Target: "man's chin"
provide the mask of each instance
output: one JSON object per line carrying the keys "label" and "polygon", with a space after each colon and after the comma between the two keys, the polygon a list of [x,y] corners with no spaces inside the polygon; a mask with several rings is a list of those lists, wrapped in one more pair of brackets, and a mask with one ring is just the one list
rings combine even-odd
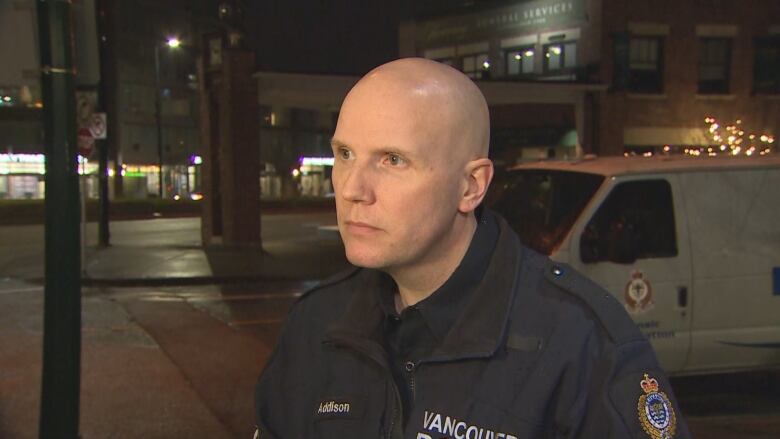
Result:
{"label": "man's chin", "polygon": [[372,252],[366,252],[355,250],[346,249],[346,256],[348,261],[353,265],[359,267],[373,269],[381,269],[386,266],[386,262],[384,258]]}

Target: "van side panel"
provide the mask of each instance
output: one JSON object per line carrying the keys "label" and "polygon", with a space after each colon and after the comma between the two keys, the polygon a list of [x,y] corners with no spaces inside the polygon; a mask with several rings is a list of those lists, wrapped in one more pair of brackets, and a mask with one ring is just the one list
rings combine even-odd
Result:
{"label": "van side panel", "polygon": [[780,266],[780,168],[755,168],[750,169],[701,171],[680,173],[679,178],[685,199],[693,264],[693,303],[692,350],[686,370],[693,372],[722,369],[733,369],[780,363],[780,296],[773,294],[772,272]]}

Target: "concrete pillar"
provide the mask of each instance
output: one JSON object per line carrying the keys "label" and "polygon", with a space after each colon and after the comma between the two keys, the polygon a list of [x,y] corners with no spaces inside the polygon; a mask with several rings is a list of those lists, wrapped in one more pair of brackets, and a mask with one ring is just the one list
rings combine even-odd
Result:
{"label": "concrete pillar", "polygon": [[202,83],[201,92],[201,128],[204,162],[203,169],[204,208],[202,219],[202,240],[204,245],[261,247],[259,197],[259,143],[257,85],[252,76],[255,67],[254,54],[246,50],[224,48],[219,66],[206,68],[200,63]]}

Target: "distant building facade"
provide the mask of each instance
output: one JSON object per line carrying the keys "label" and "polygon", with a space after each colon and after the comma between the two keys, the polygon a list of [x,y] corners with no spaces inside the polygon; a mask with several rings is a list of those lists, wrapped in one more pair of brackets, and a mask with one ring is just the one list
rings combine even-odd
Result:
{"label": "distant building facade", "polygon": [[574,84],[602,85],[602,89],[586,89],[582,95],[584,115],[579,125],[570,108],[527,102],[492,106],[495,147],[522,151],[545,145],[554,148],[565,142],[559,135],[569,127],[576,130],[576,141],[585,153],[609,154],[674,152],[701,146],[718,146],[726,141],[716,141],[704,119],[714,118],[722,125],[740,122],[745,131],[775,135],[780,129],[780,1],[758,0],[748,3],[735,0],[651,1],[591,0],[544,0],[504,2],[477,2],[463,8],[436,1],[422,2],[414,15],[400,25],[400,56],[425,56],[454,66],[481,83],[492,82],[534,83],[556,94]]}
{"label": "distant building facade", "polygon": [[[107,74],[111,81],[106,99],[110,116],[108,123],[109,135],[113,137],[110,153],[110,169],[112,196],[143,198],[157,195],[159,190],[159,161],[163,164],[164,197],[185,196],[197,192],[199,156],[198,100],[195,58],[198,53],[199,34],[214,23],[206,17],[216,16],[216,3],[207,1],[84,0],[74,2],[74,30],[76,34],[76,64],[87,59],[92,71],[89,79],[80,65],[77,77],[77,89],[80,96],[93,96],[87,99],[76,98],[80,108],[85,100],[95,109],[98,78],[94,12],[83,13],[99,4],[106,13],[107,28],[99,37],[111,47]],[[44,179],[42,109],[36,4],[34,0],[0,1],[0,54],[6,62],[0,63],[0,198],[43,198]],[[88,195],[97,197],[97,160],[94,156],[86,165],[86,172],[92,176],[88,180]],[[162,155],[158,154],[155,94],[160,92],[161,106]],[[174,50],[165,46],[165,39],[174,36],[182,40],[182,47]],[[155,45],[159,55],[159,88],[156,80]],[[84,23],[79,20],[92,20],[90,32],[84,32]]]}
{"label": "distant building facade", "polygon": [[0,199],[13,198],[43,198],[43,161],[41,108],[42,108],[37,30],[35,2],[3,1],[0,5],[0,56],[3,60],[0,64]]}
{"label": "distant building facade", "polygon": [[[112,126],[117,132],[115,153],[112,158],[116,164],[115,173],[122,174],[121,195],[130,198],[154,196],[159,192],[158,162],[163,161],[163,197],[186,196],[198,191],[198,167],[201,162],[198,152],[200,148],[198,85],[196,74],[196,58],[200,49],[200,33],[211,25],[207,17],[216,17],[216,6],[207,10],[208,2],[180,0],[165,1],[137,0],[110,0],[105,3],[111,16],[116,86],[112,102],[118,119]],[[156,92],[161,96],[162,157],[158,154],[155,103]],[[181,47],[173,48],[166,45],[166,39],[175,37],[181,40]],[[155,65],[155,49],[159,58],[159,90],[157,87]]]}

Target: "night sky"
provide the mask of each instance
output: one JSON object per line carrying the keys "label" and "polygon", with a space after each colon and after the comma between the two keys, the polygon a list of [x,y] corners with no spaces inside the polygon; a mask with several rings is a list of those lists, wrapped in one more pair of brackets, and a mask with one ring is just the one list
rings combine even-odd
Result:
{"label": "night sky", "polygon": [[493,7],[503,4],[528,0],[290,0],[245,0],[246,11],[245,22],[249,38],[257,52],[257,70],[289,72],[362,75],[378,65],[396,58],[398,54],[398,27],[402,19],[459,12],[468,9]]}
{"label": "night sky", "polygon": [[262,1],[247,1],[246,25],[249,38],[257,52],[257,70],[329,74],[344,74],[361,75],[378,65],[396,58],[398,53],[398,23],[402,13],[397,2],[377,0],[326,0]]}

